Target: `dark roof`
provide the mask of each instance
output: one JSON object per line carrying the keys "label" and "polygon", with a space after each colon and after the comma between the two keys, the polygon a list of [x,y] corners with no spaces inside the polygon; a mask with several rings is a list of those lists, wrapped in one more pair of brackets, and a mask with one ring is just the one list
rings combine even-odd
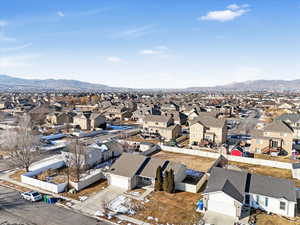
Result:
{"label": "dark roof", "polygon": [[258,194],[271,197],[278,198],[284,198],[290,201],[296,202],[297,201],[296,196],[295,184],[293,181],[285,179],[276,178],[269,176],[264,176],[255,174],[251,174],[251,180],[250,184],[249,193]]}
{"label": "dark roof", "polygon": [[155,178],[156,176],[156,171],[159,166],[161,166],[163,170],[165,166],[168,162],[168,161],[156,158],[151,158],[145,166],[141,173],[138,175],[145,177]]}
{"label": "dark roof", "polygon": [[293,133],[293,132],[292,128],[287,125],[287,124],[280,120],[274,120],[273,122],[267,125],[264,129],[264,131],[276,132],[280,132]]}
{"label": "dark roof", "polygon": [[136,175],[141,167],[143,166],[147,157],[146,157],[142,155],[126,153],[123,153],[116,161],[112,166],[109,171],[113,174],[119,175],[121,176],[132,177]]}
{"label": "dark roof", "polygon": [[276,120],[288,121],[288,120],[292,122],[292,123],[296,123],[296,122],[300,121],[300,114],[292,113],[286,113],[284,114],[283,114],[277,117]]}
{"label": "dark roof", "polygon": [[171,118],[171,116],[155,115],[146,115],[144,119],[144,121],[152,121],[161,122],[165,122],[165,123],[169,121]]}
{"label": "dark roof", "polygon": [[201,115],[197,117],[191,121],[190,125],[192,125],[199,122],[200,123],[206,127],[217,127],[222,128],[225,124],[225,120],[219,119],[217,119],[211,116],[203,115],[201,117]]}
{"label": "dark roof", "polygon": [[244,195],[246,187],[246,185],[247,173],[245,172],[236,171],[215,167],[211,170],[211,172],[210,177],[209,177],[207,186],[204,192],[205,193],[215,192],[219,191],[223,191],[230,196],[238,201],[242,203],[244,199]]}
{"label": "dark roof", "polygon": [[262,195],[275,198],[282,198],[286,199],[290,201],[296,202],[296,195],[295,184],[293,181],[285,179],[281,179],[268,176],[264,176],[245,172],[229,170],[227,169],[214,167],[211,171],[207,187],[203,193],[209,193],[213,192],[222,191],[238,201],[242,203],[244,199],[245,193],[249,193]]}

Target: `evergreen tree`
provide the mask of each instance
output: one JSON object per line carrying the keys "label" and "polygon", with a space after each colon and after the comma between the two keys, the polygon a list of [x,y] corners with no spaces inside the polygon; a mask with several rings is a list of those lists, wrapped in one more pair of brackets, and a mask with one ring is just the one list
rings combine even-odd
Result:
{"label": "evergreen tree", "polygon": [[174,171],[172,169],[169,171],[168,184],[168,192],[170,193],[174,193],[175,191],[175,186],[174,175]]}
{"label": "evergreen tree", "polygon": [[169,171],[166,171],[165,174],[163,181],[163,191],[168,192],[169,184]]}
{"label": "evergreen tree", "polygon": [[163,189],[163,179],[162,170],[161,166],[159,166],[156,171],[155,186],[155,191],[162,191]]}

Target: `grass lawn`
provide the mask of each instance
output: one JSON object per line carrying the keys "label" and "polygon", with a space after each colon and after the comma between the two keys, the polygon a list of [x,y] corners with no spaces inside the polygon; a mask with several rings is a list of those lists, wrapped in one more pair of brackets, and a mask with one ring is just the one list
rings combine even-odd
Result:
{"label": "grass lawn", "polygon": [[196,193],[180,192],[173,194],[162,192],[153,192],[148,198],[150,201],[144,204],[140,210],[133,217],[149,223],[155,222],[147,219],[149,217],[158,218],[158,224],[164,224],[197,224],[202,216],[202,214],[196,212],[196,205],[197,201],[202,197],[201,193]]}
{"label": "grass lawn", "polygon": [[217,159],[201,157],[197,156],[189,155],[185,154],[175,153],[161,151],[151,157],[167,160],[173,161],[181,163],[185,165],[190,169],[196,170],[204,172],[207,172],[209,168],[210,168],[215,161]]}

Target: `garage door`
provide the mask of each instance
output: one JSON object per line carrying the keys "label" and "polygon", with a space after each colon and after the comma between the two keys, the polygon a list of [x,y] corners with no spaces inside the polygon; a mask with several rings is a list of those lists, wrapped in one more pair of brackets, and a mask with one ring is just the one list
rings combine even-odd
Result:
{"label": "garage door", "polygon": [[234,217],[236,216],[236,210],[235,206],[227,204],[223,202],[213,201],[214,200],[209,200],[208,203],[208,210],[223,214]]}
{"label": "garage door", "polygon": [[111,175],[110,180],[110,185],[114,186],[128,190],[129,188],[130,187],[128,178],[126,177],[115,176]]}

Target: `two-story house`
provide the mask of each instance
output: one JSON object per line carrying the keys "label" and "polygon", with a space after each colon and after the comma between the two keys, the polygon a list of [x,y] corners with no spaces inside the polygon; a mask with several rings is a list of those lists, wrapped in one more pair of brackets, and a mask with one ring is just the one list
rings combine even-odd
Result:
{"label": "two-story house", "polygon": [[171,140],[176,138],[180,136],[181,130],[181,126],[177,124],[174,124],[174,120],[171,116],[159,115],[148,115],[144,117],[143,128],[143,132],[146,134],[155,134],[159,135],[165,139],[166,140]]}
{"label": "two-story house", "polygon": [[105,117],[98,113],[94,112],[93,113],[89,112],[79,112],[73,119],[73,124],[79,126],[81,129],[86,130],[92,130],[98,128],[105,128],[106,126],[106,121]]}
{"label": "two-story house", "polygon": [[226,142],[227,134],[227,130],[226,121],[222,119],[218,119],[207,114],[201,114],[200,116],[194,119],[189,123],[190,137],[190,145],[198,145],[202,142],[204,141],[208,141],[217,144],[221,144]]}
{"label": "two-story house", "polygon": [[291,154],[293,145],[293,129],[289,125],[284,122],[280,120],[275,120],[260,130],[256,129],[252,131],[252,137],[251,142],[250,151],[254,153],[261,153],[280,154],[278,153],[289,155]]}

